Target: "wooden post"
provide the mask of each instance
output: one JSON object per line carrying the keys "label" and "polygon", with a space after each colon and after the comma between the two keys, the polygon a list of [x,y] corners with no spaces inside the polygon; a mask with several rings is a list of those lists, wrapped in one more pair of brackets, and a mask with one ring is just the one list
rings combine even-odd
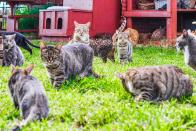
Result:
{"label": "wooden post", "polygon": [[167,12],[170,13],[170,17],[168,18],[167,19],[166,25],[167,35],[167,39],[170,39],[171,40],[176,38],[177,32],[177,1],[175,0],[167,0]]}
{"label": "wooden post", "polygon": [[[127,11],[130,12],[133,10],[133,1],[131,0],[127,0]],[[127,20],[127,26],[128,28],[132,28],[133,24],[132,26],[132,17],[128,17]]]}

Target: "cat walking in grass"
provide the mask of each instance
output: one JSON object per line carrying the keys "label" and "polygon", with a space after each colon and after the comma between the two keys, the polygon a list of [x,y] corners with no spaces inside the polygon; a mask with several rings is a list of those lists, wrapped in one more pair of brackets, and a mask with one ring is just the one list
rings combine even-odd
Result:
{"label": "cat walking in grass", "polygon": [[181,69],[175,66],[171,65],[165,65],[161,66],[151,66],[129,69],[126,73],[122,74],[120,73],[116,75],[121,79],[123,86],[125,90],[132,94],[135,98],[136,101],[144,100],[153,101],[158,101],[167,100],[173,97],[175,98],[179,98],[183,96],[191,96],[193,92],[193,85],[188,76],[184,75],[184,74]]}
{"label": "cat walking in grass", "polygon": [[41,57],[49,74],[51,82],[54,87],[59,87],[65,80],[69,80],[72,77],[78,76],[82,78],[87,76],[91,76],[91,75],[97,78],[99,76],[98,75],[94,73],[92,68],[93,56],[93,50],[89,45],[85,44],[78,43],[74,43],[62,46],[63,45],[59,45],[53,46],[50,45],[46,46],[43,42],[40,44],[41,52]]}
{"label": "cat walking in grass", "polygon": [[18,131],[19,130],[24,126],[30,122],[36,120],[40,120],[47,117],[49,112],[48,101],[48,99],[45,93],[44,88],[40,81],[36,78],[30,75],[31,71],[32,71],[34,66],[32,65],[30,65],[30,66],[23,70],[24,69],[20,69],[13,67],[12,72],[12,74],[9,80],[8,87],[9,85],[9,90],[11,94],[15,108],[20,109],[21,115],[23,119],[22,122],[13,129],[14,131]]}
{"label": "cat walking in grass", "polygon": [[16,44],[15,39],[15,34],[11,35],[4,35],[2,36],[3,40],[3,66],[8,66],[12,64],[12,65],[17,66],[22,66],[24,62],[24,57],[20,49]]}

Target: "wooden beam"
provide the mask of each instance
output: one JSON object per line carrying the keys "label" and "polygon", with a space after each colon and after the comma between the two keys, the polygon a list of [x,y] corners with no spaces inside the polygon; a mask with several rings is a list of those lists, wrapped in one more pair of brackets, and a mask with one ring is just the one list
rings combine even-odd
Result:
{"label": "wooden beam", "polygon": [[171,14],[169,12],[165,11],[150,10],[146,11],[148,10],[134,10],[130,12],[130,11],[123,12],[125,13],[123,15],[127,17],[150,17],[153,18],[151,17],[160,18],[167,18],[171,17]]}

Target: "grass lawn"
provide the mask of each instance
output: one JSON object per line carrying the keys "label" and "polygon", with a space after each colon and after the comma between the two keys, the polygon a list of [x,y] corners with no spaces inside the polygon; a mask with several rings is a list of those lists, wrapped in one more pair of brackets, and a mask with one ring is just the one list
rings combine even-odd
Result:
{"label": "grass lawn", "polygon": [[[28,52],[23,50],[26,60],[24,67],[32,63],[36,65],[32,75],[38,78],[43,84],[49,98],[50,112],[49,117],[41,122],[32,122],[22,129],[27,131],[31,130],[58,131],[74,129],[95,130],[139,130],[137,131],[146,130],[160,130],[164,131],[169,130],[187,130],[196,129],[196,88],[194,88],[194,95],[190,98],[183,98],[180,102],[175,99],[157,104],[152,104],[148,102],[142,102],[136,103],[133,101],[133,97],[124,90],[119,79],[114,76],[115,72],[124,72],[129,68],[141,66],[152,65],[173,64],[182,68],[184,72],[190,76],[195,86],[196,86],[196,72],[184,65],[183,56],[182,54],[177,54],[175,49],[171,48],[167,49],[155,47],[140,47],[134,48],[133,63],[123,66],[122,66],[117,62],[115,63],[109,62],[105,64],[99,58],[95,58],[93,68],[99,74],[105,75],[106,77],[99,79],[89,78],[68,81],[58,90],[54,89],[51,85],[46,71],[40,58],[40,53],[38,49],[34,49],[32,57]],[[9,95],[7,83],[10,75],[11,69],[10,67],[0,67],[0,130],[9,130],[18,123],[21,119],[19,111],[15,109]],[[38,41],[34,41],[35,44],[38,44]]]}

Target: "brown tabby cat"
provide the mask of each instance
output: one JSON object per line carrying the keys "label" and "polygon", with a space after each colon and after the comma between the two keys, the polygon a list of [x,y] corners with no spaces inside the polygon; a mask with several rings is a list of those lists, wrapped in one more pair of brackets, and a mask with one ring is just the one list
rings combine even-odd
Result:
{"label": "brown tabby cat", "polygon": [[75,21],[74,22],[75,27],[74,31],[73,38],[69,43],[70,44],[75,42],[79,42],[83,43],[88,44],[90,43],[90,39],[89,30],[91,23],[89,22],[85,24],[81,24]]}
{"label": "brown tabby cat", "polygon": [[165,65],[161,66],[143,67],[142,67],[131,69],[130,69],[124,74],[117,74],[117,75],[121,80],[124,88],[130,93],[134,96],[136,101],[144,100],[153,101],[169,100],[171,97],[179,98],[182,96],[188,96],[192,95],[193,91],[193,85],[188,76],[184,75],[184,74],[181,69],[175,66],[171,65]]}
{"label": "brown tabby cat", "polygon": [[110,34],[100,34],[96,35],[93,39],[90,40],[90,45],[93,49],[94,51],[94,55],[97,56],[101,57],[104,63],[108,62],[107,61],[107,59],[109,59],[114,62],[115,61],[114,58],[114,53],[115,52],[111,53],[113,45],[112,44],[112,38]]}

